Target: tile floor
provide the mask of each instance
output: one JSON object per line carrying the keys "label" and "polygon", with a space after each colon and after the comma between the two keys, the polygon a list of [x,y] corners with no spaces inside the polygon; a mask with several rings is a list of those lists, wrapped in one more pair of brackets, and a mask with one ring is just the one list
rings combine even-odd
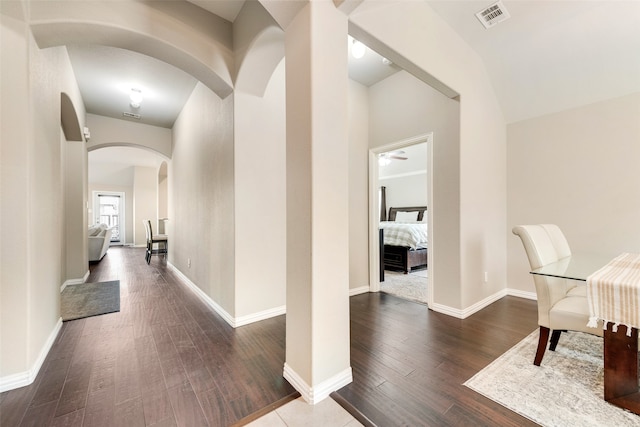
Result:
{"label": "tile floor", "polygon": [[337,427],[352,427],[363,426],[355,418],[331,398],[327,398],[315,405],[308,405],[301,396],[297,399],[292,401],[248,424],[247,427],[309,427],[320,426],[324,427],[328,426]]}

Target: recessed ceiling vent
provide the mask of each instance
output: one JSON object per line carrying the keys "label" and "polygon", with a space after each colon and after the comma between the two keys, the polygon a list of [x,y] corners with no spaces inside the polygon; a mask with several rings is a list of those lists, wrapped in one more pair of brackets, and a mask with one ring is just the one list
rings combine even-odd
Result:
{"label": "recessed ceiling vent", "polygon": [[502,2],[503,1],[498,1],[490,6],[476,13],[476,16],[485,28],[489,28],[511,17]]}
{"label": "recessed ceiling vent", "polygon": [[127,112],[123,112],[123,116],[136,119],[140,119],[141,117],[141,115],[139,114]]}

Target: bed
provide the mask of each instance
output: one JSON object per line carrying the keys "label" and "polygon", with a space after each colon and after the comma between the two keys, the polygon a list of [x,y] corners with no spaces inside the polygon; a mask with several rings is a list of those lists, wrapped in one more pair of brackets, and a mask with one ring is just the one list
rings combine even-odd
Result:
{"label": "bed", "polygon": [[417,207],[391,207],[386,221],[380,221],[380,230],[381,257],[385,269],[392,270],[401,270],[406,274],[416,267],[427,267],[427,226],[425,214],[427,209],[426,205]]}

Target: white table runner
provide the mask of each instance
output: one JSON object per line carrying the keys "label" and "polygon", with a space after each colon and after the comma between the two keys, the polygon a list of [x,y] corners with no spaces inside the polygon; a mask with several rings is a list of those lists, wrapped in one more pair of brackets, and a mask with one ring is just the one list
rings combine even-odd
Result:
{"label": "white table runner", "polygon": [[611,261],[599,270],[587,277],[587,295],[590,313],[588,327],[597,327],[598,320],[603,319],[605,330],[608,322],[614,322],[613,331],[616,332],[619,324],[627,325],[627,335],[631,336],[631,327],[640,329],[640,254],[623,253]]}

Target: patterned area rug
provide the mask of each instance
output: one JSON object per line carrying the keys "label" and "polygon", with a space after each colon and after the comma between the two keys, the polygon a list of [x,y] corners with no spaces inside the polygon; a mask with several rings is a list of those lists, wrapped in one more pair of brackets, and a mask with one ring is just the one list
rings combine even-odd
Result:
{"label": "patterned area rug", "polygon": [[563,333],[555,352],[547,350],[540,367],[534,366],[533,362],[539,334],[537,330],[531,334],[465,383],[467,387],[543,426],[581,427],[590,426],[640,426],[640,417],[605,402],[603,398],[603,342],[602,338],[583,333],[571,332]]}
{"label": "patterned area rug", "polygon": [[73,320],[93,316],[120,311],[120,281],[112,281],[92,283],[87,283],[65,287],[61,295],[61,315],[63,321]]}
{"label": "patterned area rug", "polygon": [[387,293],[406,299],[423,303],[427,303],[427,276],[428,270],[424,269],[406,274],[389,270],[385,270],[385,280],[381,284],[381,291]]}

